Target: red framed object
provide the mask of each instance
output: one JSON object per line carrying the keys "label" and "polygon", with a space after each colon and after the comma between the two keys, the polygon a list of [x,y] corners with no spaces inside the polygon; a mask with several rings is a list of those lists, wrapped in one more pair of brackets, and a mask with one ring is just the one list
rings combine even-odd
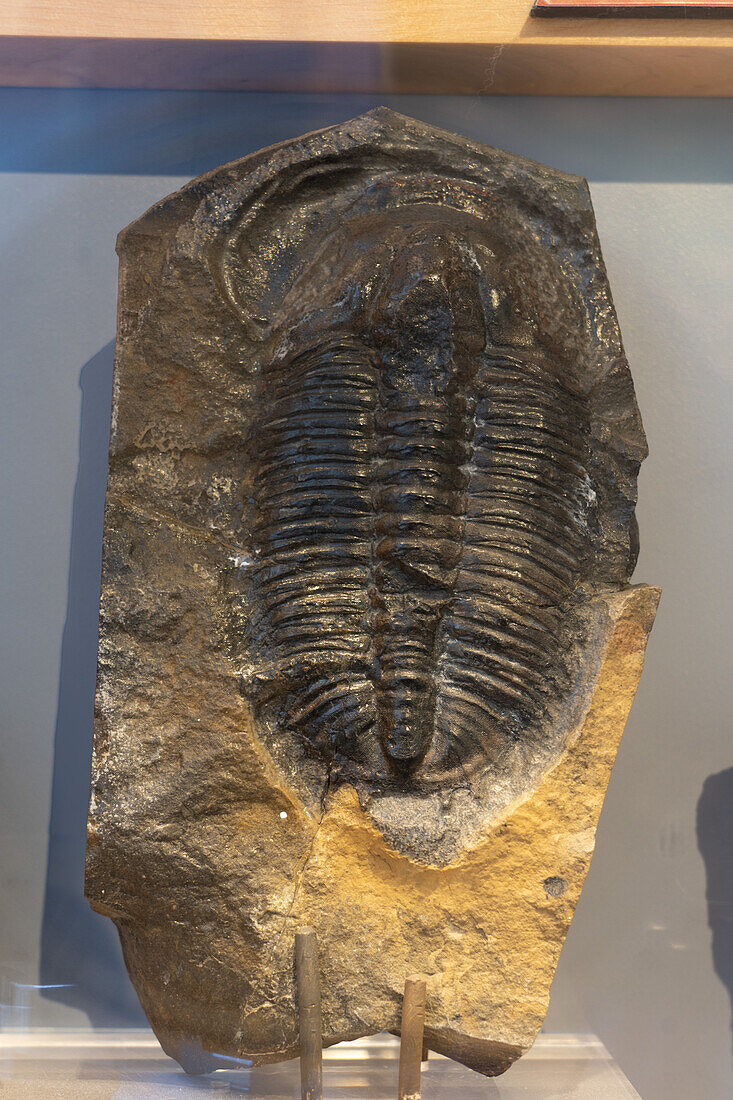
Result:
{"label": "red framed object", "polygon": [[683,19],[700,18],[729,18],[733,16],[733,0],[611,0],[535,0],[531,15],[536,16],[553,16],[624,17],[662,17]]}

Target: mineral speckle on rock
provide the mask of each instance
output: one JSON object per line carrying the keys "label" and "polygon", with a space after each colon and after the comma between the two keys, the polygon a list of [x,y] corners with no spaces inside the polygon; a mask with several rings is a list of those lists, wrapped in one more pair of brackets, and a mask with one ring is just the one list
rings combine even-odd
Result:
{"label": "mineral speckle on rock", "polygon": [[87,864],[87,896],[118,923],[130,975],[164,1048],[193,1072],[209,1068],[208,1051],[272,1062],[298,1053],[292,958],[294,929],[309,924],[319,933],[325,1043],[398,1028],[405,976],[425,976],[427,1044],[487,1074],[500,1073],[532,1043],[545,1013],[550,982],[592,853],[594,832],[615,751],[638,680],[659,591],[627,584],[636,559],[636,477],[646,446],[583,181],[383,110],[254,154],[203,177],[157,205],[120,235],[120,302],[102,592],[97,705]]}

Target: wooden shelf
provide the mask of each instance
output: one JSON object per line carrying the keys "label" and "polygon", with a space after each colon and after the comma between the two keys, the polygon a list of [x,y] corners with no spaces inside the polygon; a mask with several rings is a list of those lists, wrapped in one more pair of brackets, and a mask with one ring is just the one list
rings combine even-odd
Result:
{"label": "wooden shelf", "polygon": [[319,91],[544,94],[733,96],[733,21],[722,19],[531,19],[531,0],[271,0],[0,0],[0,84],[19,86],[61,86]]}

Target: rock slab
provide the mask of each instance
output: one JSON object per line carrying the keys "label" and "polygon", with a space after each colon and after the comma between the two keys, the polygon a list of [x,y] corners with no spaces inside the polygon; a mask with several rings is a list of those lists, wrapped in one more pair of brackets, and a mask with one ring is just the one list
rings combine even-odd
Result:
{"label": "rock slab", "polygon": [[426,1044],[486,1074],[499,1074],[532,1044],[545,1015],[552,976],[587,871],[608,777],[639,677],[660,592],[628,583],[636,555],[636,475],[646,447],[583,181],[381,110],[224,166],[163,201],[120,235],[120,302],[101,605],[99,667],[86,886],[91,905],[117,922],[131,978],[164,1049],[194,1073],[213,1068],[212,1052],[268,1063],[298,1054],[292,945],[299,926],[319,932],[325,1043],[398,1028],[405,976],[426,978]]}

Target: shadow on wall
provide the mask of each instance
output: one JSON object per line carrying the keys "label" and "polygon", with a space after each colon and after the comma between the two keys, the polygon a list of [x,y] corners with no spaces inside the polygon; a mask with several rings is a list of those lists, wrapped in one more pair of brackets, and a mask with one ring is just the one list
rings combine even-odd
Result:
{"label": "shadow on wall", "polygon": [[615,97],[499,96],[272,93],[232,91],[169,91],[63,88],[0,88],[0,116],[12,120],[11,138],[0,144],[0,171],[107,174],[196,176],[228,161],[313,129],[339,123],[382,103],[424,121],[599,181],[729,182],[731,173],[730,102],[727,98],[676,98],[648,97],[620,100]]}
{"label": "shadow on wall", "polygon": [[728,991],[733,1013],[733,767],[706,778],[697,807],[697,829],[698,845],[706,867],[708,919],[712,934],[712,950],[714,969]]}
{"label": "shadow on wall", "polygon": [[82,394],[79,461],[74,497],[67,611],[62,646],[55,744],[47,871],[42,929],[40,984],[60,988],[44,990],[44,996],[85,1012],[94,1027],[141,1024],[146,1021],[125,971],[115,927],[111,921],[93,912],[83,895],[85,834],[90,772],[104,501],[106,485],[114,345],[112,341],[82,368],[80,379]]}

